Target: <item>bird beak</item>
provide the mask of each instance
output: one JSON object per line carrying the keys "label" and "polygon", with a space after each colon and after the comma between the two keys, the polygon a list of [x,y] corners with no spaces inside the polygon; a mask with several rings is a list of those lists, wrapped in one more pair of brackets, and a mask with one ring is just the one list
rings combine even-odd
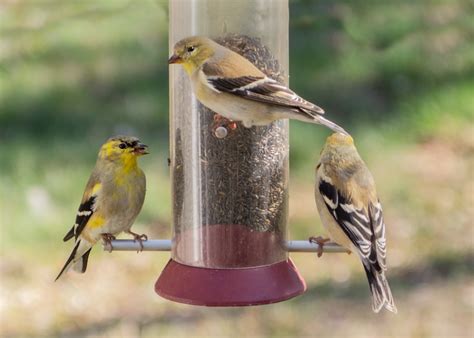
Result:
{"label": "bird beak", "polygon": [[178,55],[174,54],[169,58],[168,63],[169,64],[178,64],[183,63],[183,60]]}
{"label": "bird beak", "polygon": [[148,146],[144,144],[140,143],[134,147],[134,153],[138,155],[144,155],[149,154],[148,150]]}

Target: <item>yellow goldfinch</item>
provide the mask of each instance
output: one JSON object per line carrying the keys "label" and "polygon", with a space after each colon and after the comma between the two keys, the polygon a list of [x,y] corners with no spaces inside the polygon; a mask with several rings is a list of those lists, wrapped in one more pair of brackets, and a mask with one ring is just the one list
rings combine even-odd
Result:
{"label": "yellow goldfinch", "polygon": [[378,313],[383,306],[388,310],[396,313],[397,311],[388,282],[385,276],[386,266],[386,250],[385,227],[382,212],[382,208],[377,195],[373,178],[367,167],[357,152],[352,137],[337,132],[328,137],[316,169],[315,199],[322,223],[330,234],[331,239],[351,252],[356,251],[363,264],[372,294],[372,309]]}
{"label": "yellow goldfinch", "polygon": [[190,37],[177,42],[174,47],[174,53],[167,62],[171,64],[182,64],[191,81],[193,90],[198,100],[204,105],[215,112],[231,120],[241,121],[245,127],[266,125],[277,119],[294,119],[323,125],[337,132],[346,133],[341,127],[321,116],[325,112],[321,108],[303,99],[284,85],[268,77],[244,57],[236,53],[206,37]]}
{"label": "yellow goldfinch", "polygon": [[76,217],[75,224],[62,240],[66,241],[74,237],[75,243],[73,250],[62,269],[56,278],[57,279],[72,266],[75,271],[85,273],[89,254],[94,244],[102,238],[106,243],[114,239],[116,235],[123,231],[133,235],[135,240],[140,242],[147,239],[146,235],[140,235],[129,231],[143,204],[146,190],[146,181],[144,173],[137,165],[137,158],[148,153],[148,147],[140,142],[139,138],[126,136],[117,136],[109,139],[102,146],[99,152],[96,164],[86,186]]}

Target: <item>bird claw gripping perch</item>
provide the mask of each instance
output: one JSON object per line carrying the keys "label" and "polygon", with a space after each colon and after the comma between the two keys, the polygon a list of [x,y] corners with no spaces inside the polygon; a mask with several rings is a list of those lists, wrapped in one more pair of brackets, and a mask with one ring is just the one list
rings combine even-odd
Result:
{"label": "bird claw gripping perch", "polygon": [[137,253],[143,251],[143,241],[147,241],[148,240],[148,236],[145,234],[138,234],[133,232],[129,230],[125,232],[135,237],[134,238],[134,241],[139,243],[140,246],[140,250],[137,251]]}
{"label": "bird claw gripping perch", "polygon": [[309,242],[318,244],[319,247],[317,252],[317,256],[320,257],[322,256],[323,252],[323,248],[326,242],[330,241],[330,238],[324,238],[321,236],[316,237],[312,236],[310,237],[309,238]]}
{"label": "bird claw gripping perch", "polygon": [[102,239],[104,243],[104,246],[108,247],[108,251],[109,253],[112,252],[113,248],[112,244],[111,242],[117,238],[113,235],[109,233],[104,233],[102,234],[101,235]]}

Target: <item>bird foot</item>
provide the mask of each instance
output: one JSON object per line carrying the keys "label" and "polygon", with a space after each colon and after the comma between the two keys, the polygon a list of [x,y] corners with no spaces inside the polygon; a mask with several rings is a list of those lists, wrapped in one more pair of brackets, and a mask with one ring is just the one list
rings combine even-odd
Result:
{"label": "bird foot", "polygon": [[237,123],[222,116],[218,114],[215,114],[213,118],[214,121],[211,127],[213,134],[218,138],[224,138],[231,132],[232,132],[237,129]]}
{"label": "bird foot", "polygon": [[148,240],[148,236],[145,234],[138,234],[133,232],[129,230],[128,230],[125,232],[133,236],[135,242],[139,242],[140,248],[141,249],[137,251],[137,253],[143,251],[143,241],[147,241]]}
{"label": "bird foot", "polygon": [[323,248],[326,242],[330,241],[330,238],[324,238],[321,236],[316,237],[312,236],[310,237],[309,238],[309,242],[318,244],[319,248],[318,246],[317,256],[320,257],[322,256],[323,252]]}
{"label": "bird foot", "polygon": [[117,238],[113,235],[109,233],[103,233],[102,232],[101,237],[104,243],[105,244],[103,245],[108,247],[109,254],[111,251],[112,253],[113,247],[111,242]]}

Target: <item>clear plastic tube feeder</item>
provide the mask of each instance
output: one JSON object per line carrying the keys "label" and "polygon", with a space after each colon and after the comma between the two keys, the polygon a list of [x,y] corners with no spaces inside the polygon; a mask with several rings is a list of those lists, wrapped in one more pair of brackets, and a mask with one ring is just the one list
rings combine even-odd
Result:
{"label": "clear plastic tube feeder", "polygon": [[[181,67],[173,65],[170,69],[170,108],[171,168],[174,222],[171,259],[156,282],[155,289],[158,294],[170,300],[189,304],[213,306],[238,306],[271,303],[289,299],[304,292],[306,285],[289,257],[285,245],[287,238],[289,149],[288,120],[277,121],[267,126],[246,128],[240,123],[221,123],[218,115],[198,102],[192,92],[190,81]],[[183,38],[196,35],[206,36],[244,56],[270,77],[286,83],[288,78],[288,0],[263,1],[259,0],[232,1],[222,0],[179,0],[169,2],[170,18],[170,47]]]}

